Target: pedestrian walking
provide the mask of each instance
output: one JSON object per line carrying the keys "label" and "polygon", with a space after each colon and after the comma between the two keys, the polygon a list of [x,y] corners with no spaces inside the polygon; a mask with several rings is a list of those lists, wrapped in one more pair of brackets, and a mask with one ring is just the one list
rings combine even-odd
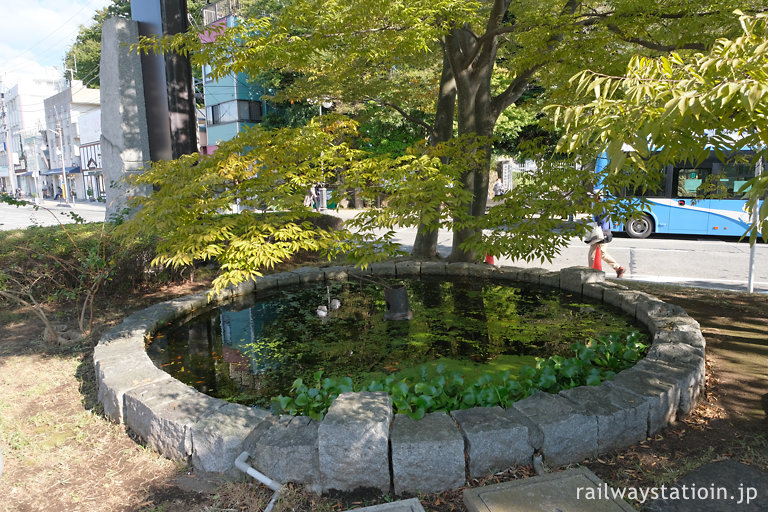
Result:
{"label": "pedestrian walking", "polygon": [[[612,242],[612,234],[610,226],[610,218],[607,212],[603,209],[602,213],[593,215],[593,220],[602,231],[603,235],[602,240],[590,244],[588,255],[588,266],[593,269],[595,256],[599,245],[601,260],[610,266],[616,273],[617,278],[622,278],[625,272],[625,268],[618,263],[605,249],[605,244]],[[598,203],[602,200],[602,194],[599,190],[595,192]]]}

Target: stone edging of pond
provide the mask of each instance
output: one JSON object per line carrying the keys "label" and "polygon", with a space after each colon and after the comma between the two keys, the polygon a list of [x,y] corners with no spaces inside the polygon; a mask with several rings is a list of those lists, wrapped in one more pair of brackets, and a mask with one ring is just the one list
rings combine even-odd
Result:
{"label": "stone edging of pond", "polygon": [[252,454],[248,463],[277,482],[298,482],[317,492],[374,488],[386,493],[431,493],[464,486],[467,479],[531,462],[534,452],[540,450],[551,466],[578,462],[607,451],[629,447],[691,412],[705,384],[705,341],[698,324],[681,308],[605,279],[605,273],[584,267],[571,267],[558,272],[481,264],[405,261],[374,264],[363,270],[352,267],[307,268],[266,276],[225,291],[214,303],[256,291],[364,275],[408,277],[448,275],[508,281],[563,289],[617,307],[646,326],[653,340],[646,358],[599,386],[574,388],[555,395],[539,392],[506,409],[490,407],[429,414],[417,422],[406,415],[393,415],[389,396],[380,392],[342,393],[320,423],[307,417],[272,416],[268,411],[226,402],[203,394],[156,368],[145,352],[145,338],[164,325],[210,305],[206,292],[160,303],[133,314],[103,336],[94,350],[94,363],[98,384],[98,398],[110,420],[122,423],[168,459],[191,461],[196,471],[240,477],[233,460],[245,450]]}

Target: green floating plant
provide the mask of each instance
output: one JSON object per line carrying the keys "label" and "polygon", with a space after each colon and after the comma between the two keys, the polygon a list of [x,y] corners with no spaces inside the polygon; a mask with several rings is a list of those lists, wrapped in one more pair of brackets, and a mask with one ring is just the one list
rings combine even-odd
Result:
{"label": "green floating plant", "polygon": [[[437,375],[430,378],[425,367],[421,367],[419,380],[398,377],[394,374],[361,387],[358,391],[383,391],[390,395],[395,413],[406,414],[415,419],[422,419],[426,413],[490,406],[510,407],[513,402],[527,397],[538,391],[553,393],[583,385],[595,386],[614,377],[616,373],[633,365],[642,357],[648,346],[642,342],[644,335],[633,330],[622,339],[619,333],[597,337],[587,342],[570,344],[574,357],[565,357],[557,355],[547,358],[538,358],[535,366],[525,365],[514,378],[509,371],[497,374],[486,373],[473,382],[467,382],[459,372],[445,374],[445,365],[437,366]],[[322,378],[323,371],[314,373],[314,386],[309,386],[300,378],[295,380],[291,388],[292,396],[278,396],[272,400],[273,411],[277,414],[306,415],[318,420],[322,419],[334,399],[341,393],[354,390],[351,378]]]}

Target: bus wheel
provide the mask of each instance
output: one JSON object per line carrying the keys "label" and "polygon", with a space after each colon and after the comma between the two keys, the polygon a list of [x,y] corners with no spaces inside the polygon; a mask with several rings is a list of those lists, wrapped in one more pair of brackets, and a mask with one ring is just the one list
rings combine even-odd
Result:
{"label": "bus wheel", "polygon": [[649,237],[653,231],[653,223],[651,218],[647,215],[642,215],[638,218],[630,219],[626,224],[626,233],[632,238],[643,239]]}

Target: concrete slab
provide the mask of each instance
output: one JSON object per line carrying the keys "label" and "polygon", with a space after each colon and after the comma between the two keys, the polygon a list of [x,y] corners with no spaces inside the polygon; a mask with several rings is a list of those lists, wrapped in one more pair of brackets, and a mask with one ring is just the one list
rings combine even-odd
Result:
{"label": "concrete slab", "polygon": [[377,505],[349,510],[343,512],[424,512],[424,509],[416,497],[415,498]]}
{"label": "concrete slab", "polygon": [[658,489],[660,496],[648,504],[644,510],[648,512],[719,512],[725,510],[735,510],[747,512],[768,511],[768,473],[757,468],[730,459],[708,464],[690,473],[675,483],[665,488],[663,493]]}
{"label": "concrete slab", "polygon": [[464,492],[464,504],[470,512],[630,512],[636,510],[626,502],[606,497],[608,486],[587,468],[581,467],[575,469],[478,488],[469,489]]}

